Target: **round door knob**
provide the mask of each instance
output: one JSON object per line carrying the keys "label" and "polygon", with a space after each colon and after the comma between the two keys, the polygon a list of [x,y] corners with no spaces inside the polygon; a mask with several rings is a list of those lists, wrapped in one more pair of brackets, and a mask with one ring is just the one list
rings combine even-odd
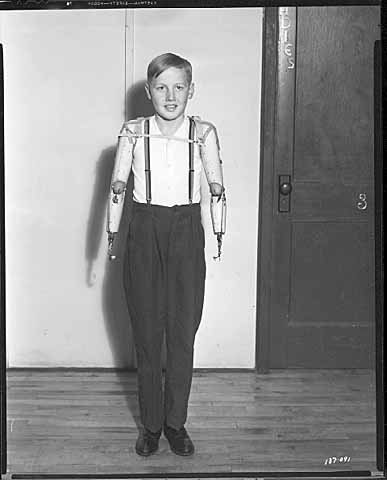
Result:
{"label": "round door knob", "polygon": [[280,193],[283,195],[289,195],[291,193],[292,189],[292,185],[289,183],[285,182],[280,185]]}

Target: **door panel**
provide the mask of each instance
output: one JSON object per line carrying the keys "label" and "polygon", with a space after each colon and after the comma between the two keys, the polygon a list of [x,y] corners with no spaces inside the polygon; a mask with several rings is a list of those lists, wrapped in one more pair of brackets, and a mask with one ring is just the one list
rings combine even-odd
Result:
{"label": "door panel", "polygon": [[[336,325],[342,328],[350,329],[353,324],[369,326],[369,317],[372,306],[370,291],[362,292],[364,278],[370,279],[372,261],[369,252],[362,247],[369,241],[367,233],[362,224],[331,222],[327,223],[313,222],[306,223],[293,223],[292,230],[291,282],[289,314],[289,326],[303,325],[322,326]],[[341,242],[336,242],[339,236]],[[352,262],[355,257],[357,262]],[[328,280],[322,283],[322,279]]]}
{"label": "door panel", "polygon": [[372,85],[373,81],[373,45],[378,36],[379,7],[345,7],[299,8],[297,18],[297,54],[294,163],[294,174],[296,179],[346,183],[356,182],[360,179],[370,181],[372,177],[373,117]]}
{"label": "door panel", "polygon": [[[274,155],[274,185],[278,202],[273,201],[273,223],[270,325],[270,367],[347,368],[374,366],[374,207],[373,54],[375,41],[379,38],[380,8],[376,6],[351,6],[347,7],[284,7],[279,9],[279,36],[275,150]],[[281,190],[279,177],[289,175],[291,189]]]}

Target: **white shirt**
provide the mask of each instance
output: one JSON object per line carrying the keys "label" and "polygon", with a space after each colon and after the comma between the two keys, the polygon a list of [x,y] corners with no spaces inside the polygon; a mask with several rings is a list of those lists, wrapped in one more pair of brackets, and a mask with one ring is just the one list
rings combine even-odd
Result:
{"label": "white shirt", "polygon": [[[185,116],[181,125],[175,133],[172,138],[149,138],[150,150],[151,192],[151,203],[166,206],[189,204],[189,142],[174,139],[189,139],[189,119]],[[144,154],[144,138],[140,136],[131,145],[123,133],[117,151],[115,165],[112,182],[120,180],[126,183],[130,170],[133,169],[134,181],[133,199],[137,202],[146,203],[145,159]],[[192,198],[193,203],[199,203],[201,199],[200,189],[202,166],[202,162],[205,158],[204,167],[208,183],[215,182],[222,184],[222,175],[216,135],[214,129],[209,129],[205,141],[204,158],[201,158],[198,144],[194,144],[194,166]],[[154,115],[149,122],[149,135],[162,135]],[[130,123],[123,127],[122,132],[128,129],[135,134]]]}
{"label": "white shirt", "polygon": [[[189,174],[189,143],[168,138],[149,138],[150,148],[151,194],[151,203],[161,205],[169,206],[185,204],[189,204],[189,192],[188,188]],[[146,203],[146,194],[144,148],[144,138],[138,138],[134,148],[132,168],[134,176],[134,184],[133,199],[138,202]],[[199,153],[199,148],[195,144],[194,151],[194,167],[192,197],[192,202],[197,203],[201,201],[200,188],[200,181],[202,169],[202,164]],[[189,138],[189,120],[186,116],[182,123],[172,137]],[[162,135],[154,116],[149,121],[149,134]]]}

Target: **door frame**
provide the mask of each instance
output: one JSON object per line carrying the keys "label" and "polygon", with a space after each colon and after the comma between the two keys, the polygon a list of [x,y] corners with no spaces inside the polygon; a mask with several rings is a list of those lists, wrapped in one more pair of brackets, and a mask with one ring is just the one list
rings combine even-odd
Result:
{"label": "door frame", "polygon": [[278,48],[277,43],[279,27],[278,22],[279,7],[265,7],[263,15],[262,56],[261,118],[260,153],[258,238],[257,275],[256,344],[255,360],[256,370],[261,373],[267,373],[269,369],[270,309],[271,275],[272,239],[274,180],[274,161],[275,129],[278,62]]}
{"label": "door frame", "polygon": [[[273,252],[272,236],[273,210],[276,192],[275,188],[274,169],[276,106],[278,71],[279,7],[264,7],[262,45],[262,86],[260,152],[259,201],[257,275],[256,343],[255,360],[255,368],[260,373],[269,373],[270,345],[269,347],[270,329],[271,267]],[[375,349],[376,407],[376,446],[377,468],[384,472],[385,468],[384,442],[385,436],[384,393],[384,359],[385,331],[383,327],[384,313],[384,284],[383,261],[384,255],[383,232],[383,147],[382,74],[382,51],[381,40],[375,42],[374,55],[374,196],[375,236]],[[381,6],[380,2],[376,1],[371,4]],[[369,1],[364,4],[370,5]]]}
{"label": "door frame", "polygon": [[0,462],[1,474],[5,474],[7,467],[7,433],[6,388],[6,337],[5,314],[5,199],[4,176],[4,86],[3,63],[3,47],[0,43],[0,182],[1,186],[0,209],[0,253],[1,257],[0,262],[0,449]]}

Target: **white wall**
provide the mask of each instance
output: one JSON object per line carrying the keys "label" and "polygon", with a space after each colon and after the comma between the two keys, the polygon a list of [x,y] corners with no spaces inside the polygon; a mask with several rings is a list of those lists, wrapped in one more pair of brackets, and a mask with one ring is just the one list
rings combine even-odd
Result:
{"label": "white wall", "polygon": [[[92,221],[103,229],[102,216],[96,221],[92,214],[96,195],[94,189],[102,162],[109,162],[102,153],[116,142],[117,127],[124,118],[123,100],[125,91],[124,59],[125,55],[125,10],[79,11],[7,12],[3,21],[3,36],[5,63],[5,155],[6,218],[7,344],[10,366],[78,366],[111,365],[113,358],[102,307],[105,252],[105,245],[96,241],[91,255],[88,227]],[[87,280],[88,259],[95,258],[96,283],[89,287]],[[94,235],[104,233],[94,226]],[[97,206],[104,208],[100,200]]]}
{"label": "white wall", "polygon": [[[149,114],[149,106],[143,105],[140,94],[147,64],[152,57],[165,51],[172,51],[191,59],[197,91],[188,111],[216,123],[222,147],[228,206],[228,228],[221,262],[214,262],[211,257],[216,254],[216,241],[211,229],[207,194],[202,210],[206,233],[207,275],[205,307],[195,349],[195,367],[253,367],[255,346],[256,258],[257,245],[260,89],[262,9],[170,9],[165,10],[121,10],[49,12],[2,12],[1,17],[5,60],[6,170],[7,345],[9,366],[121,366],[134,364],[133,344],[122,288],[120,262],[109,264],[106,260],[105,201],[112,164],[117,131],[124,117]],[[126,229],[124,223],[117,254],[122,255]]]}

